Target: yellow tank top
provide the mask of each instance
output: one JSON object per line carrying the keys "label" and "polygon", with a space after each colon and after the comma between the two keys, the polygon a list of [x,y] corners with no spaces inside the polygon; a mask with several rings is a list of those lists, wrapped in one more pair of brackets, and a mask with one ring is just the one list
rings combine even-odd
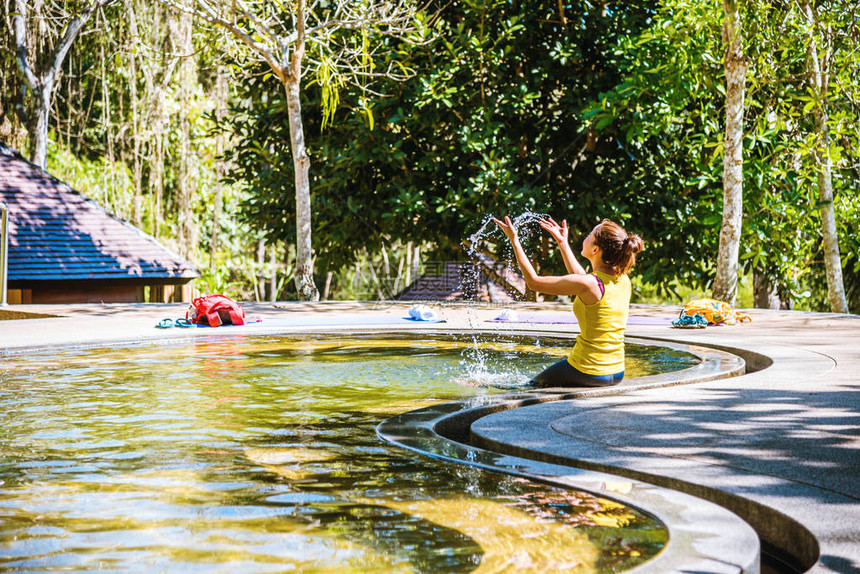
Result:
{"label": "yellow tank top", "polygon": [[586,305],[577,295],[573,304],[573,311],[578,321],[581,332],[577,337],[575,345],[568,357],[568,362],[581,372],[592,375],[601,376],[619,373],[625,369],[624,334],[628,317],[631,294],[631,282],[626,274],[615,276],[600,272],[593,273],[603,282],[605,290],[602,298],[596,304]]}

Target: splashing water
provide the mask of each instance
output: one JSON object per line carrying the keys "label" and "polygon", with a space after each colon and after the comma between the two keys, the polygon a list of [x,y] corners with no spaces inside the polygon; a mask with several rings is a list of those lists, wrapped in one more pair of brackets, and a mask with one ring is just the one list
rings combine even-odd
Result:
{"label": "splashing water", "polygon": [[[498,260],[511,269],[517,269],[518,265],[506,237],[493,220],[494,216],[490,214],[484,217],[478,230],[469,236],[463,243],[466,248],[467,255],[474,261],[485,261],[489,259],[485,254],[484,244],[491,243],[502,246],[500,250],[505,253],[505,257]],[[545,214],[526,211],[512,218],[512,223],[517,232],[523,246],[527,251],[533,237],[540,234],[539,220],[549,217]],[[465,267],[462,274],[460,287],[464,294],[476,294],[480,292],[481,272],[478,264]]]}
{"label": "splashing water", "polygon": [[[457,383],[464,386],[477,387],[490,387],[513,390],[527,388],[532,377],[518,368],[515,363],[513,357],[491,353],[489,349],[483,349],[477,336],[473,334],[471,344],[461,351],[460,367],[464,374],[453,379]],[[497,336],[492,339],[492,343],[498,343],[502,340]]]}
{"label": "splashing water", "polygon": [[[527,386],[533,376],[522,372],[513,364],[494,364],[487,353],[479,346],[477,337],[473,337],[472,345],[463,350],[461,364],[466,375],[455,379],[458,383],[468,386],[489,386],[505,389],[519,389]],[[468,255],[473,261],[489,259],[482,252],[484,243],[492,243],[503,246],[506,258],[498,260],[508,267],[514,269],[518,268],[511,248],[505,235],[493,220],[494,216],[490,213],[482,219],[479,229],[470,235],[464,243]],[[522,245],[527,249],[535,236],[540,234],[539,221],[549,215],[527,211],[512,218],[512,224],[517,231]],[[463,267],[460,288],[464,294],[476,294],[480,293],[481,277],[480,265],[475,264]],[[466,317],[471,328],[477,328],[477,318],[471,307],[466,307]]]}
{"label": "splashing water", "polygon": [[[493,220],[494,215],[490,214],[484,217],[478,230],[467,238],[467,252],[472,258],[479,254],[480,245],[489,239],[494,243],[507,245],[507,239]],[[528,247],[533,236],[540,233],[539,221],[548,218],[548,214],[536,213],[528,210],[512,218],[512,222],[519,235],[520,240],[524,247]],[[517,264],[512,256],[505,261],[513,265]]]}

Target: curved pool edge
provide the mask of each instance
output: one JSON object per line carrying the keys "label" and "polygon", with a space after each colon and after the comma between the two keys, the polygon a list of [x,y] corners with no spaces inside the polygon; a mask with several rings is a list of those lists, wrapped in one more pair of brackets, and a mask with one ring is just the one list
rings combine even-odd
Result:
{"label": "curved pool edge", "polygon": [[[664,341],[649,337],[628,337],[627,341],[639,344],[658,344],[697,355],[701,360],[700,364],[679,371],[630,379],[615,387],[600,389],[546,389],[496,395],[448,403],[400,414],[379,424],[377,432],[381,438],[395,445],[435,458],[538,481],[565,488],[581,490],[628,505],[654,517],[665,525],[669,533],[667,545],[656,557],[628,571],[640,574],[661,574],[675,572],[740,572],[756,574],[760,571],[760,550],[759,539],[754,529],[734,513],[719,505],[689,494],[636,479],[622,477],[608,469],[590,469],[581,462],[540,460],[528,455],[528,447],[517,453],[483,448],[471,442],[471,424],[490,415],[535,405],[586,397],[607,396],[641,390],[741,376],[745,369],[745,361],[738,356],[722,350],[674,341]],[[524,332],[509,331],[505,334],[535,335],[534,331]],[[759,364],[767,362],[766,358],[758,357]]]}
{"label": "curved pool edge", "polygon": [[[760,549],[758,536],[748,524],[723,507],[690,495],[637,480],[597,471],[490,451],[447,438],[439,431],[441,426],[457,426],[460,415],[474,414],[463,410],[464,402],[453,402],[433,406],[395,416],[377,426],[377,434],[387,442],[429,457],[511,475],[568,489],[576,489],[632,507],[660,521],[668,530],[669,538],[663,550],[650,560],[627,571],[638,574],[661,574],[689,572],[741,572],[755,574],[759,573]],[[509,397],[484,397],[485,404],[471,409],[481,411],[515,408],[553,399],[544,393],[536,392]]]}
{"label": "curved pool edge", "polygon": [[[495,412],[471,421],[466,442],[491,452],[604,472],[630,479],[636,479],[686,493],[726,508],[747,522],[757,533],[762,545],[762,552],[769,564],[783,572],[806,572],[819,571],[852,572],[856,570],[821,569],[821,560],[829,541],[816,534],[815,524],[797,516],[796,510],[810,505],[810,501],[799,501],[795,508],[773,503],[791,489],[805,489],[808,497],[814,499],[816,487],[800,480],[735,468],[729,463],[723,465],[702,463],[693,450],[677,455],[657,455],[637,449],[638,445],[629,448],[600,444],[556,431],[556,421],[586,413],[594,407],[576,397],[547,405],[543,402]],[[779,345],[751,345],[740,342],[723,341],[713,347],[745,355],[760,367],[751,373],[730,381],[754,389],[760,381],[796,378],[802,373],[807,377],[825,375],[835,367],[836,361],[826,354]],[[651,389],[637,387],[628,389],[627,400],[600,406],[605,409],[623,411],[619,406],[647,400],[657,401],[652,392],[648,399],[643,397]],[[771,483],[770,489],[778,493],[776,497],[757,497],[749,486],[750,482]],[[706,381],[689,381],[692,387],[719,391],[724,388],[719,380],[710,385],[695,385]],[[833,496],[838,502],[832,502],[834,509],[851,501],[845,497]],[[660,336],[659,341],[679,342],[679,340]]]}

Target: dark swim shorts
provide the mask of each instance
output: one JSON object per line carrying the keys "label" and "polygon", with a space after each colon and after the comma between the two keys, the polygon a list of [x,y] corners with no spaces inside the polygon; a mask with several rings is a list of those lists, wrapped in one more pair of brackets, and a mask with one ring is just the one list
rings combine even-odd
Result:
{"label": "dark swim shorts", "polygon": [[558,387],[607,387],[620,383],[624,376],[624,371],[615,374],[602,376],[592,375],[581,372],[570,364],[566,358],[552,365],[539,374],[530,382],[532,386],[541,388]]}

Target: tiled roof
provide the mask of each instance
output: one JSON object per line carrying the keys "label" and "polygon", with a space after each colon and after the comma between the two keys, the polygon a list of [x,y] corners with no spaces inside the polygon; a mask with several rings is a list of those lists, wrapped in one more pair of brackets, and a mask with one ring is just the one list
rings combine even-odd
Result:
{"label": "tiled roof", "polygon": [[[476,266],[480,271],[482,275],[486,276],[488,285],[498,287],[503,296],[507,296],[509,300],[521,300],[528,299],[529,294],[524,277],[518,271],[480,251],[472,250],[470,254]],[[491,301],[505,300],[504,299],[491,299]]]}
{"label": "tiled roof", "polygon": [[108,212],[99,205],[24,159],[20,154],[0,142],[0,201],[9,207],[9,250],[8,281],[15,282],[84,280],[138,280],[143,283],[181,282],[199,276],[198,271],[187,261],[169,251],[154,238]]}
{"label": "tiled roof", "polygon": [[[510,292],[502,285],[498,283],[493,275],[487,273],[490,263],[478,260],[478,264],[457,262],[442,262],[425,264],[426,273],[395,297],[396,299],[414,301],[447,301],[470,300],[490,302],[509,302],[523,299],[523,293]],[[523,278],[512,270],[506,268],[497,272],[516,285],[518,279],[525,286]]]}

